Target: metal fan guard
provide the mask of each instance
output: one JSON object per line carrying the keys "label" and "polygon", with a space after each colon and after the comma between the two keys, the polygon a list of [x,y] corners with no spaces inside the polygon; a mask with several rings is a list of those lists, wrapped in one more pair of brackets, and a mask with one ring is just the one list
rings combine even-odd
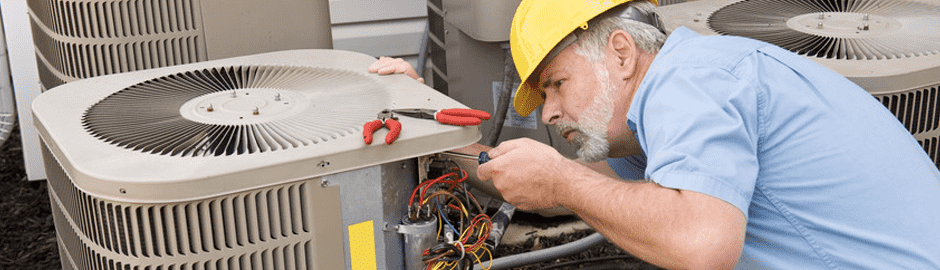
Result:
{"label": "metal fan guard", "polygon": [[745,0],[725,6],[711,14],[708,20],[709,27],[719,34],[749,37],[777,45],[801,55],[831,59],[874,60],[916,57],[940,53],[940,8],[939,3],[912,0]]}
{"label": "metal fan guard", "polygon": [[[117,146],[147,153],[175,156],[225,156],[258,153],[314,145],[359,132],[363,123],[374,118],[378,108],[388,107],[389,96],[378,82],[362,74],[338,69],[284,66],[230,66],[177,73],[145,81],[115,92],[87,109],[82,120],[86,131],[98,138]],[[228,96],[241,100],[226,110],[224,104],[206,107],[203,103],[221,100]],[[251,93],[266,93],[265,97],[247,95]]]}

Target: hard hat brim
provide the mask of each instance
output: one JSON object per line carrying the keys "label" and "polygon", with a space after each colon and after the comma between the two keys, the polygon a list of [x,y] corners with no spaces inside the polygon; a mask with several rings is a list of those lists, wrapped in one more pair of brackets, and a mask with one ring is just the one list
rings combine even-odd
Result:
{"label": "hard hat brim", "polygon": [[526,117],[545,101],[544,100],[533,83],[526,77],[515,92],[515,96],[513,104],[516,111],[521,117]]}

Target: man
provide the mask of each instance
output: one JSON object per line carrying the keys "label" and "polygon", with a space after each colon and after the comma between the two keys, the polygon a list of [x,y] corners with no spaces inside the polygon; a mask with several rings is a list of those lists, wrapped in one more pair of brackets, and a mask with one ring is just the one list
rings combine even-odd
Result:
{"label": "man", "polygon": [[[492,181],[507,201],[524,210],[565,206],[628,253],[664,268],[733,269],[939,269],[940,261],[940,173],[914,139],[881,104],[849,80],[805,58],[769,44],[741,37],[703,37],[681,27],[665,38],[650,2],[636,0],[615,6],[609,1],[535,1],[522,1],[513,20],[510,39],[515,64],[524,83],[516,91],[515,110],[525,116],[543,103],[542,122],[555,125],[562,136],[579,147],[579,162],[564,158],[549,146],[529,139],[509,140],[488,151],[492,160],[478,168],[478,178]],[[641,181],[624,181],[633,163],[623,157],[647,156]],[[389,59],[382,59],[372,71],[397,72]],[[582,163],[608,160],[594,171]]]}

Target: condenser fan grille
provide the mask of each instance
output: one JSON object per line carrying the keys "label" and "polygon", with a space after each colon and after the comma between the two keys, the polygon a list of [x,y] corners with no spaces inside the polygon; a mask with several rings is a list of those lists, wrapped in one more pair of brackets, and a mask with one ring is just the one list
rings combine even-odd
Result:
{"label": "condenser fan grille", "polygon": [[116,92],[87,109],[83,117],[83,125],[90,134],[114,145],[148,153],[176,156],[213,156],[250,154],[315,145],[361,131],[361,124],[376,117],[377,109],[387,107],[389,96],[376,81],[364,75],[348,71],[324,68],[281,66],[231,66],[179,73],[145,81]]}
{"label": "condenser fan grille", "polygon": [[799,54],[818,58],[868,60],[913,57],[940,53],[940,3],[912,0],[747,0],[728,5],[714,12],[708,20],[709,27],[721,34],[749,37],[777,45]]}

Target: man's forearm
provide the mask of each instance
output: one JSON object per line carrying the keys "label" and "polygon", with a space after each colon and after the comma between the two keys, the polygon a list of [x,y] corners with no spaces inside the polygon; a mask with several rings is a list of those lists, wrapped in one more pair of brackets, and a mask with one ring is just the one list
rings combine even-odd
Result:
{"label": "man's forearm", "polygon": [[713,197],[699,193],[666,188],[652,182],[623,182],[582,167],[574,172],[572,179],[564,186],[565,199],[561,199],[562,205],[574,211],[584,220],[624,250],[646,261],[668,268],[690,268],[713,269],[732,268],[737,261],[743,244],[745,221],[742,213],[730,204]]}

